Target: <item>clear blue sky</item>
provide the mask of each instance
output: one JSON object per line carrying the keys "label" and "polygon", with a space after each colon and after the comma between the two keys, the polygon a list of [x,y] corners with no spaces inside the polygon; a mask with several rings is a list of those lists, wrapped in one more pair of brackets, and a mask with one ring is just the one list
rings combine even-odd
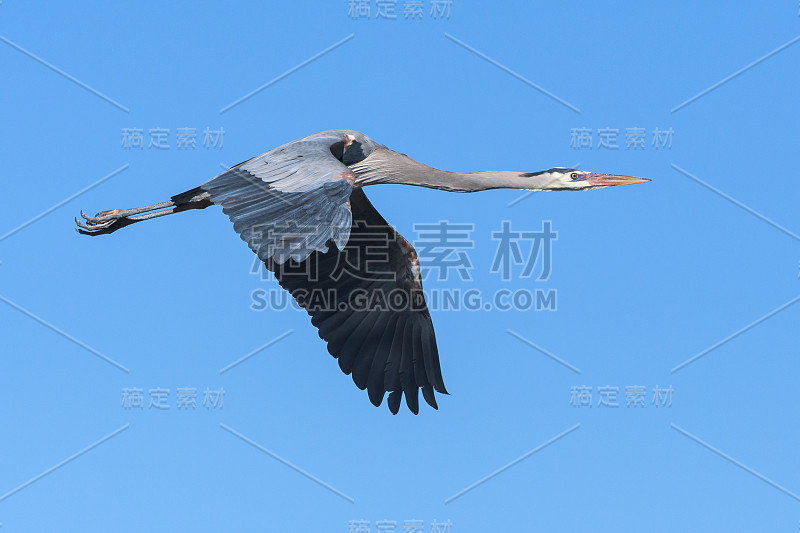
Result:
{"label": "clear blue sky", "polygon": [[[406,19],[405,3],[371,1],[369,18],[349,12],[349,2],[158,3],[2,1],[0,14],[2,208],[0,212],[0,522],[4,531],[348,531],[363,519],[372,531],[410,529],[417,519],[425,531],[449,521],[451,531],[795,531],[800,519],[797,402],[800,303],[779,309],[800,295],[799,154],[800,21],[797,2],[548,3],[452,1],[449,17],[431,15],[431,0],[423,0],[422,19]],[[649,177],[653,183],[581,193],[524,194],[513,190],[461,195],[409,187],[376,187],[366,191],[384,216],[413,242],[415,223],[474,223],[471,280],[428,278],[427,290],[557,290],[556,310],[435,311],[433,316],[449,397],[440,397],[438,412],[423,405],[419,416],[374,408],[330,357],[304,312],[251,309],[253,291],[276,287],[250,272],[254,258],[217,207],[148,222],[104,238],[82,238],[73,231],[73,215],[161,202],[254,155],[307,134],[331,128],[353,129],[427,164],[450,170],[538,170],[560,166]],[[539,230],[547,219],[556,233],[550,279],[521,278],[518,265],[509,282],[490,272],[503,219],[522,231]],[[143,409],[122,406],[123,389],[143,389]],[[149,389],[169,389],[165,411],[150,407]],[[196,389],[197,406],[180,409],[178,388]],[[644,406],[626,407],[629,387],[645,387]],[[671,406],[652,404],[654,387],[673,389]],[[223,406],[203,406],[204,390],[224,390]],[[122,138],[133,128],[142,130],[144,147],[125,147]],[[291,330],[290,334],[222,374],[220,370]],[[602,388],[617,392],[618,408],[600,404]],[[591,407],[571,401],[579,389],[591,393]],[[465,493],[461,491],[520,458],[511,466]],[[288,72],[286,76],[234,106],[229,105]],[[672,137],[654,146],[655,128]],[[625,146],[642,130],[645,145]],[[206,129],[224,135],[204,145]],[[158,130],[169,130],[160,149]]]}

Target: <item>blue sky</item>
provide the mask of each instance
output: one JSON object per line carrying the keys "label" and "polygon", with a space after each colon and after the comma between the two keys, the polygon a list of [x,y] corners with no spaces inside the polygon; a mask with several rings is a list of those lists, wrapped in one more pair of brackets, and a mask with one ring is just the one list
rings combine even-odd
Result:
{"label": "blue sky", "polygon": [[[0,300],[0,522],[4,531],[211,530],[348,531],[361,519],[377,531],[447,523],[453,532],[527,530],[794,531],[800,519],[797,402],[800,244],[797,103],[800,20],[797,2],[556,3],[452,1],[449,17],[431,15],[431,0],[424,0],[422,18],[405,19],[406,2],[369,2],[370,16],[350,17],[348,0],[318,2],[59,4],[5,0],[0,4],[1,128]],[[580,193],[532,194],[506,190],[463,195],[410,187],[378,186],[366,191],[383,216],[413,242],[417,223],[471,223],[470,280],[428,278],[425,289],[445,291],[555,290],[556,310],[435,311],[433,315],[448,396],[416,416],[375,408],[338,368],[302,311],[252,310],[254,292],[277,286],[252,273],[253,257],[217,207],[137,225],[105,238],[80,238],[72,228],[75,214],[161,202],[256,154],[305,135],[330,128],[354,129],[430,165],[449,170],[507,169],[529,172],[560,166],[649,177],[649,184]],[[548,280],[514,274],[506,282],[490,270],[503,220],[524,231],[538,231],[547,220],[557,233]],[[123,389],[168,389],[167,409],[125,409]],[[179,408],[179,388],[196,389],[197,407]],[[125,147],[122,139],[134,128],[142,131],[144,147]],[[672,389],[671,406],[652,404],[655,388]],[[222,406],[203,405],[205,390],[224,391]],[[644,387],[644,405],[625,406],[633,387]],[[227,366],[280,336],[277,342],[222,373]],[[600,405],[601,395],[616,390],[618,407]],[[193,128],[196,146],[178,146],[179,129],[186,140]],[[591,394],[590,406],[574,400],[579,390]],[[165,148],[149,145],[166,129]],[[644,144],[626,145],[643,131]]]}

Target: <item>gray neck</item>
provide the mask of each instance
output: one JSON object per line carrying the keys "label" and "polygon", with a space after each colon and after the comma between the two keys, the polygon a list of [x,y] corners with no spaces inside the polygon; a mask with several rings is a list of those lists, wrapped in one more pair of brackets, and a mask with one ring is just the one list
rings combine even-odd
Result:
{"label": "gray neck", "polygon": [[534,175],[509,171],[487,171],[462,173],[445,171],[433,168],[381,146],[363,160],[350,166],[356,177],[356,187],[377,184],[405,184],[456,192],[473,192],[494,189],[507,188],[529,190],[537,190],[547,188],[549,174],[543,173]]}

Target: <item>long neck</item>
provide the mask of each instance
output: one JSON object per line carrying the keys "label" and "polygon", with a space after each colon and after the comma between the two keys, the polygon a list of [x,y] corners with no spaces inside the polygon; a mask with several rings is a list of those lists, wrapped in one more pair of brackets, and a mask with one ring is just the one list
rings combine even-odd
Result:
{"label": "long neck", "polygon": [[545,187],[544,175],[534,176],[529,174],[507,171],[487,171],[462,173],[439,170],[418,162],[400,153],[382,147],[375,150],[364,160],[350,166],[356,176],[356,185],[361,186],[377,184],[405,184],[445,190],[453,192],[471,192],[502,188],[525,189],[536,190],[539,183]]}

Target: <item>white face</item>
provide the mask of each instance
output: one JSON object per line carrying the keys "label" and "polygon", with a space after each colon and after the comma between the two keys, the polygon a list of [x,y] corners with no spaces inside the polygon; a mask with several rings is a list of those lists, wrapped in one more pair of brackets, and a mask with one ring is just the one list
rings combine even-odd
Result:
{"label": "white face", "polygon": [[587,190],[604,188],[615,185],[642,183],[651,180],[629,176],[609,174],[601,174],[585,171],[573,169],[552,169],[541,176],[545,181],[545,188],[559,190]]}
{"label": "white face", "polygon": [[551,177],[554,181],[554,185],[557,184],[564,189],[577,190],[582,190],[596,188],[586,181],[585,177],[591,174],[588,172],[572,169],[565,169],[562,171],[556,171],[551,174]]}

